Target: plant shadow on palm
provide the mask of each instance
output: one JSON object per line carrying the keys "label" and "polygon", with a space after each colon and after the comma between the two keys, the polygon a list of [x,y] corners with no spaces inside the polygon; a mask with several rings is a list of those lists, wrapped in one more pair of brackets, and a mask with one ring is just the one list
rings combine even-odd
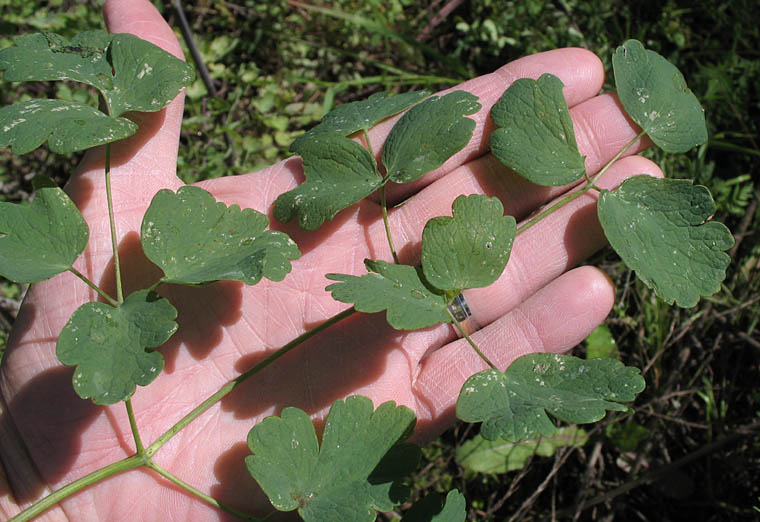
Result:
{"label": "plant shadow on palm", "polygon": [[[2,416],[11,415],[29,453],[33,457],[35,466],[42,477],[51,482],[59,481],[72,471],[72,466],[77,458],[83,451],[80,436],[103,412],[104,408],[83,400],[75,394],[71,384],[74,370],[66,367],[55,367],[40,373],[26,384],[8,405],[8,410]],[[34,487],[30,488],[28,484],[18,490],[15,485],[12,494],[20,502],[27,502],[37,500],[46,488],[43,483],[33,481]],[[7,423],[4,417],[0,422]]]}

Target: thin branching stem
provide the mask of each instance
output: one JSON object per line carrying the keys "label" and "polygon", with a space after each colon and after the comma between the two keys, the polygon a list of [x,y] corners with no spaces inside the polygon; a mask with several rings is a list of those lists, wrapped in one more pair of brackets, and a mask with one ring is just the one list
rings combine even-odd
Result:
{"label": "thin branching stem", "polygon": [[547,209],[538,214],[518,227],[516,234],[517,236],[539,222],[546,217],[584,194],[590,190],[593,189],[601,192],[602,189],[595,184],[602,175],[619,159],[637,142],[647,133],[642,131],[630,141],[590,180],[586,174],[587,183],[578,190],[569,194]]}
{"label": "thin branching stem", "polygon": [[265,520],[270,517],[258,518],[237,510],[220,502],[212,497],[207,495],[190,485],[149,459],[144,466],[151,469],[174,484],[214,507],[231,514],[241,519],[246,520],[260,522]]}
{"label": "thin branching stem", "polygon": [[107,201],[109,220],[112,248],[117,299],[119,304],[124,302],[121,276],[120,263],[118,250],[116,228],[112,197],[111,184],[110,161],[110,143],[105,145],[105,186]]}
{"label": "thin branching stem", "polygon": [[110,304],[113,306],[118,306],[119,302],[114,299],[109,295],[80,272],[73,267],[69,267],[68,271],[73,274],[94,290]]}
{"label": "thin branching stem", "polygon": [[191,422],[231,392],[239,385],[268,366],[287,353],[322,331],[355,313],[355,309],[353,307],[335,315],[308,331],[304,333],[269,356],[235,379],[229,382],[195,408],[162,435],[146,449],[145,454],[151,458],[159,449]]}

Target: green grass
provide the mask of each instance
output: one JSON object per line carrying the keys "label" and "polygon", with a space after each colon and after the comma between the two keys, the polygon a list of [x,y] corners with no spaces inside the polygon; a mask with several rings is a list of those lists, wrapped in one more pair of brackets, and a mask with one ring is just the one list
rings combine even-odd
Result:
{"label": "green grass", "polygon": [[[335,103],[351,101],[384,89],[445,88],[464,78],[482,74],[525,54],[571,45],[585,47],[599,54],[609,67],[611,51],[627,38],[637,38],[675,62],[705,107],[710,131],[709,144],[685,155],[665,156],[655,151],[646,152],[671,177],[692,177],[711,188],[718,204],[717,218],[726,222],[738,238],[723,291],[687,311],[661,305],[608,250],[588,261],[604,268],[617,284],[618,301],[607,322],[624,362],[643,368],[648,386],[629,414],[615,414],[590,428],[591,439],[583,448],[558,452],[554,458],[534,458],[525,470],[497,477],[465,473],[454,461],[455,448],[478,430],[460,423],[425,449],[426,460],[414,478],[415,496],[456,487],[468,496],[469,520],[534,520],[569,519],[577,514],[578,520],[756,520],[760,497],[760,263],[758,193],[760,186],[760,57],[758,53],[760,8],[755,0],[685,1],[560,0],[556,2],[471,0],[430,24],[448,2],[338,0],[330,3],[240,0],[186,4],[186,13],[218,94],[210,97],[200,80],[189,89],[178,169],[186,182],[256,170],[286,157],[289,144]],[[96,2],[0,0],[3,15],[0,36],[49,28],[66,34],[101,26]],[[42,149],[18,159],[0,150],[0,198],[14,202],[29,197],[32,174],[45,171],[63,182],[79,157],[60,157]],[[0,284],[0,347],[14,318],[22,288]],[[87,91],[36,85],[36,96],[88,97]],[[0,83],[0,103],[18,99],[20,87]],[[176,13],[165,7],[165,15],[176,27]]]}

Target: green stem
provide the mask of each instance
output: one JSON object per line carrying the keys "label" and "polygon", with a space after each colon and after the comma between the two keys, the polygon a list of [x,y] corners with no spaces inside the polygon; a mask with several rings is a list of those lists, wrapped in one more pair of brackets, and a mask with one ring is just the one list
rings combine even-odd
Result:
{"label": "green stem", "polygon": [[140,436],[133,410],[130,397],[124,401],[126,408],[129,420],[130,426],[132,432],[136,447],[136,455],[143,455],[144,451],[144,447]]}
{"label": "green stem", "polygon": [[100,469],[62,487],[34,504],[9,520],[9,522],[25,522],[33,519],[69,496],[87,487],[117,474],[142,466],[145,462],[142,457],[136,455],[131,457],[126,458]]}
{"label": "green stem", "polygon": [[624,146],[601,170],[593,177],[592,182],[596,182],[615,162],[619,159],[636,143],[647,133],[643,130]]}
{"label": "green stem", "polygon": [[214,507],[229,513],[244,520],[257,521],[262,521],[269,517],[261,518],[257,518],[228,506],[209,496],[188,484],[150,460],[145,463],[145,466],[153,470],[171,482],[200,499]]}
{"label": "green stem", "polygon": [[516,235],[518,235],[531,227],[552,213],[576,199],[592,189],[600,191],[602,190],[595,184],[598,179],[639,140],[647,133],[642,131],[630,141],[592,178],[587,180],[587,184],[578,190],[569,194],[547,209],[538,214],[520,226],[516,231]]}
{"label": "green stem", "polygon": [[363,131],[364,141],[372,159],[377,176],[383,180],[383,183],[380,189],[381,208],[384,226],[388,243],[395,264],[399,264],[399,260],[392,237],[388,216],[386,194],[386,185],[387,179],[383,179],[383,177],[380,173],[376,158],[369,138],[368,129],[364,128]]}
{"label": "green stem", "polygon": [[195,408],[162,435],[146,449],[145,456],[151,457],[165,444],[187,425],[249,378],[262,370],[293,349],[315,335],[355,313],[355,309],[352,307],[328,319],[319,325],[306,332],[270,355],[247,371],[225,385]]}
{"label": "green stem", "polygon": [[110,164],[110,143],[105,145],[105,181],[110,229],[112,246],[117,299],[118,303],[124,303],[119,256],[117,245],[117,239],[111,187]]}
{"label": "green stem", "polygon": [[469,335],[464,329],[461,324],[454,316],[449,308],[447,306],[447,312],[456,327],[460,333],[467,341],[479,357],[487,364],[493,369],[498,369],[478,347],[474,342]]}
{"label": "green stem", "polygon": [[68,271],[75,275],[77,277],[94,290],[110,304],[115,307],[119,305],[119,302],[115,300],[81,273],[73,267],[69,267]]}
{"label": "green stem", "polygon": [[380,188],[381,204],[382,216],[388,243],[390,248],[393,259],[395,264],[399,264],[399,259],[393,241],[388,218],[386,199],[386,186],[385,184]]}

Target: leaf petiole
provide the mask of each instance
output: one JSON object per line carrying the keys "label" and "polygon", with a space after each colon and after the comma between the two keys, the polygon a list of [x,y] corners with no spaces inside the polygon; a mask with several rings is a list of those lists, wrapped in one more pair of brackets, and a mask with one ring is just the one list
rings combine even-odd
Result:
{"label": "leaf petiole", "polygon": [[136,448],[136,455],[143,455],[145,450],[140,436],[131,402],[131,398],[127,398],[124,402],[126,407],[128,417]]}
{"label": "leaf petiole", "polygon": [[115,300],[109,295],[80,272],[73,267],[69,267],[67,270],[77,277],[94,290],[110,304],[115,307],[119,305],[119,302]]}
{"label": "leaf petiole", "polygon": [[105,145],[105,185],[107,201],[112,247],[117,298],[119,304],[124,302],[121,275],[119,255],[117,245],[117,241],[115,220],[113,206],[111,186],[110,165],[110,143]]}
{"label": "leaf petiole", "polygon": [[456,319],[449,308],[450,307],[446,307],[448,313],[453,323],[456,327],[460,333],[467,341],[479,357],[494,370],[499,370],[478,347],[474,342],[469,335],[464,329],[460,322]]}
{"label": "leaf petiole", "polygon": [[386,189],[388,178],[383,179],[383,177],[379,171],[379,169],[374,151],[371,144],[367,128],[363,128],[363,134],[365,145],[372,159],[376,174],[384,181],[380,189],[381,208],[384,226],[389,247],[395,264],[399,264],[399,260],[392,237],[388,217],[386,195]]}

